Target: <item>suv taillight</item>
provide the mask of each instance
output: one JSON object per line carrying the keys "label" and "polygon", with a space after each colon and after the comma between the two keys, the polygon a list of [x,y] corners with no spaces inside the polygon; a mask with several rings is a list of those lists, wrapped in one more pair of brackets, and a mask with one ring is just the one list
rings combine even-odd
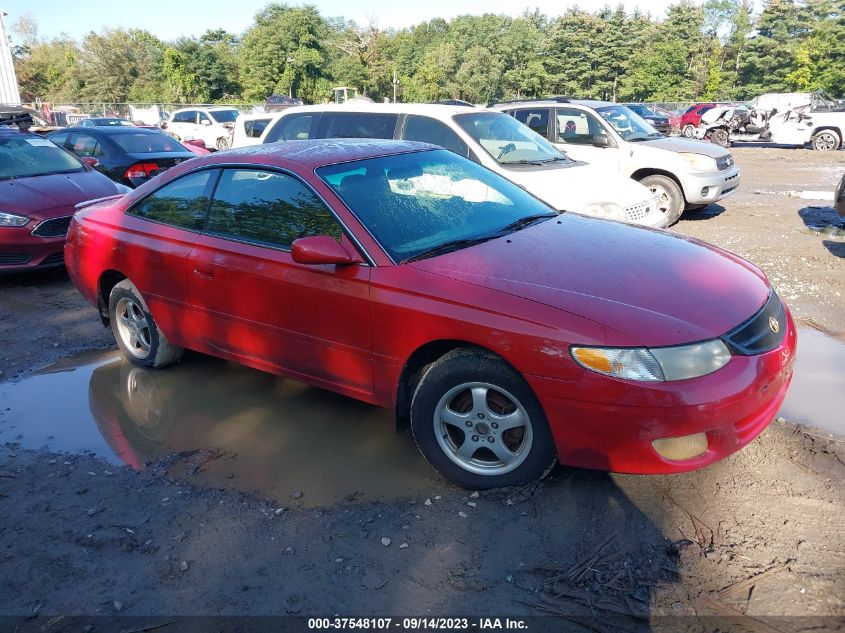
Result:
{"label": "suv taillight", "polygon": [[149,178],[153,175],[154,172],[158,172],[161,168],[155,163],[137,163],[137,164],[130,166],[124,174],[124,178],[130,179]]}

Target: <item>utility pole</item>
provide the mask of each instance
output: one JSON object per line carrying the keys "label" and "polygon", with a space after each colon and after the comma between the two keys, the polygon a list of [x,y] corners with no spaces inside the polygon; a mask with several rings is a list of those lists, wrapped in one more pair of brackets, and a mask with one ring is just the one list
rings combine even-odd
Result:
{"label": "utility pole", "polygon": [[15,105],[20,105],[21,101],[19,89],[12,59],[11,50],[6,32],[3,18],[8,14],[0,10],[0,104]]}
{"label": "utility pole", "polygon": [[393,73],[393,77],[392,81],[393,87],[393,103],[396,103],[397,97],[397,93],[398,81],[395,68],[394,67]]}

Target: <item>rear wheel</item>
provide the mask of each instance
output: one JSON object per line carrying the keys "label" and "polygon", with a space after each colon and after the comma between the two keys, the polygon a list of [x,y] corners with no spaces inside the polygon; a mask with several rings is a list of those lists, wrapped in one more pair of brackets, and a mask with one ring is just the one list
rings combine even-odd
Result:
{"label": "rear wheel", "polygon": [[719,145],[723,147],[729,147],[730,145],[729,135],[728,131],[721,128],[719,128],[712,131],[707,137],[714,143]]}
{"label": "rear wheel", "polygon": [[223,151],[228,149],[230,144],[228,139],[222,137],[217,139],[216,144],[216,149],[219,151]]}
{"label": "rear wheel", "polygon": [[681,189],[675,181],[667,176],[655,174],[642,178],[639,182],[648,188],[657,199],[659,209],[667,217],[669,226],[675,224],[679,219],[684,209],[685,200]]}
{"label": "rear wheel", "polygon": [[127,279],[114,286],[109,296],[109,314],[112,331],[117,343],[127,360],[138,367],[149,368],[162,368],[181,360],[183,349],[170,343],[157,326],[137,288]]}
{"label": "rear wheel", "polygon": [[416,443],[428,462],[446,478],[465,488],[482,489],[520,484],[536,480],[545,475],[555,463],[556,453],[552,436],[540,404],[523,378],[498,357],[480,350],[462,349],[448,354],[427,367],[413,395],[411,406],[411,426]]}
{"label": "rear wheel", "polygon": [[818,151],[833,151],[838,149],[841,144],[841,137],[833,130],[822,130],[813,136],[812,141],[812,148]]}
{"label": "rear wheel", "polygon": [[692,124],[688,124],[683,127],[682,133],[684,137],[689,138],[693,138],[695,134],[695,128]]}

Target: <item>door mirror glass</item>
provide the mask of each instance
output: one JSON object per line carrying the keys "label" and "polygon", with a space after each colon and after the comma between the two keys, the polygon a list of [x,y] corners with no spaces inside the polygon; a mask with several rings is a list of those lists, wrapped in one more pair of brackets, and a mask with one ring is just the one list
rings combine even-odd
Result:
{"label": "door mirror glass", "polygon": [[596,147],[605,148],[610,147],[610,140],[606,134],[594,134],[592,137],[592,145]]}
{"label": "door mirror glass", "polygon": [[95,168],[100,164],[97,158],[90,156],[81,156],[81,161],[90,167]]}
{"label": "door mirror glass", "polygon": [[345,265],[358,263],[362,261],[356,254],[352,254],[334,238],[327,235],[319,235],[300,238],[293,241],[291,248],[291,255],[294,262],[309,265]]}
{"label": "door mirror glass", "polygon": [[208,119],[204,118],[200,120],[201,125],[207,126],[211,125],[211,121]]}

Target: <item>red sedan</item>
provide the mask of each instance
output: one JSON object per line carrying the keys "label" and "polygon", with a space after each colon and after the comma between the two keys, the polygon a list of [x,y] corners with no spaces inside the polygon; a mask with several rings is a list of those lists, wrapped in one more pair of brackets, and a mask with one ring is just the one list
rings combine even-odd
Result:
{"label": "red sedan", "polygon": [[123,354],[135,365],[156,368],[175,363],[186,347],[395,409],[398,429],[410,426],[419,448],[433,466],[452,481],[472,489],[515,484],[540,478],[558,458],[564,464],[632,473],[672,473],[698,468],[719,460],[750,442],[774,418],[790,382],[797,333],[790,315],[759,269],[731,254],[688,238],[573,214],[559,214],[514,184],[458,155],[416,142],[337,140],[264,145],[198,158],[170,170],[118,201],[98,203],[78,211],[71,226],[65,255],[72,282],[110,325]]}
{"label": "red sedan", "polygon": [[125,193],[127,188],[112,181],[57,146],[51,141],[36,135],[15,130],[0,130],[0,272],[16,271],[62,265],[65,235],[76,204],[88,200]]}

